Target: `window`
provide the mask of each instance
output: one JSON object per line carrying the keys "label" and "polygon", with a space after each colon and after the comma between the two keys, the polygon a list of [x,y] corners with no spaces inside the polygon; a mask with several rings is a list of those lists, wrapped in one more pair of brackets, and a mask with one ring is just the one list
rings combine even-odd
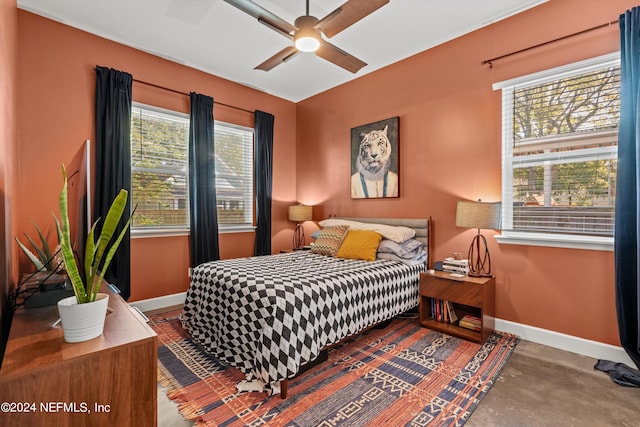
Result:
{"label": "window", "polygon": [[253,227],[253,129],[217,122],[215,123],[216,190],[218,221],[220,230],[245,230]]}
{"label": "window", "polygon": [[502,89],[503,107],[503,195],[503,233],[497,240],[507,243],[521,243],[599,249],[610,249],[613,239],[617,153],[617,137],[620,103],[620,71],[618,54],[594,59],[496,84],[493,89]]}
{"label": "window", "polygon": [[132,109],[131,134],[132,190],[132,205],[135,209],[132,224],[132,230],[178,231],[187,232],[189,227],[188,178],[188,160],[187,155],[189,131],[189,117],[183,114],[134,104]]}
{"label": "window", "polygon": [[[134,103],[132,110],[131,139],[132,176],[132,206],[136,207],[131,230],[136,234],[162,235],[189,232],[188,152],[189,120],[188,115]],[[232,231],[250,229],[253,225],[253,129],[219,122],[215,122],[216,195],[219,227],[221,231]]]}

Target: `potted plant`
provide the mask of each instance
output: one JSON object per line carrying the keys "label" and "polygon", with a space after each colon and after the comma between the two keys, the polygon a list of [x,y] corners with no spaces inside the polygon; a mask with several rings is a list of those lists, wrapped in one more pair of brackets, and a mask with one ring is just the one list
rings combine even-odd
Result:
{"label": "potted plant", "polygon": [[[58,301],[58,308],[66,342],[80,342],[94,338],[102,334],[108,302],[108,294],[98,293],[106,271],[120,243],[124,237],[131,221],[131,216],[114,242],[110,242],[114,236],[115,231],[121,219],[127,204],[128,191],[122,188],[112,203],[104,221],[101,232],[96,243],[94,232],[99,219],[92,226],[88,234],[84,254],[78,253],[78,261],[75,256],[71,241],[68,211],[68,187],[66,171],[63,164],[62,171],[64,184],[59,198],[60,220],[54,216],[64,265],[75,295]],[[79,268],[83,268],[83,275]]]}
{"label": "potted plant", "polygon": [[25,235],[34,251],[31,250],[16,237],[15,238],[18,245],[23,252],[32,263],[36,269],[36,272],[43,271],[55,272],[61,270],[62,266],[55,263],[55,256],[51,250],[46,237],[42,232],[37,223],[33,222],[35,228],[37,232],[40,243],[40,247],[26,232]]}

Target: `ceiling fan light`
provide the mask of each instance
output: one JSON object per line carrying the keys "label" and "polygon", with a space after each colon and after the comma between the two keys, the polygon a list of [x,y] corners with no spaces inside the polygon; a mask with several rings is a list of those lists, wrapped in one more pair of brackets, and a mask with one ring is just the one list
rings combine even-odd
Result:
{"label": "ceiling fan light", "polygon": [[297,49],[303,52],[315,52],[320,46],[320,40],[318,40],[318,36],[312,31],[298,31],[298,33],[293,37],[294,43]]}
{"label": "ceiling fan light", "polygon": [[313,28],[319,21],[316,17],[310,16],[308,14],[308,8],[307,11],[307,15],[299,17],[295,20],[295,25],[298,29],[294,36],[294,44],[297,49],[303,52],[316,52],[320,46],[321,38],[319,31]]}
{"label": "ceiling fan light", "polygon": [[295,37],[295,45],[297,49],[303,52],[313,52],[317,51],[320,46],[319,40],[315,37],[310,35],[305,35],[307,36],[302,35],[302,36]]}

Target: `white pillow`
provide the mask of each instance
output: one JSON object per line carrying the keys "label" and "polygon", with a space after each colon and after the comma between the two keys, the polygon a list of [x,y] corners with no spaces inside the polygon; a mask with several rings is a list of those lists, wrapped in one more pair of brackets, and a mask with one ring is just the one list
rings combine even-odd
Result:
{"label": "white pillow", "polygon": [[415,230],[402,226],[395,226],[380,224],[359,222],[357,221],[347,220],[335,218],[330,218],[320,221],[319,224],[323,227],[341,225],[345,225],[349,226],[349,229],[360,230],[368,230],[375,231],[381,234],[384,238],[389,239],[395,242],[400,243],[412,238],[415,236]]}

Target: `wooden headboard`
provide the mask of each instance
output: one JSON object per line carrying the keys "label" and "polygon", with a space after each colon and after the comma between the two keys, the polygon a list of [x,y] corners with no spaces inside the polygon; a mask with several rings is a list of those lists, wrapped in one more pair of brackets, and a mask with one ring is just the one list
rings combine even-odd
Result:
{"label": "wooden headboard", "polygon": [[431,217],[427,218],[408,219],[402,218],[374,218],[340,217],[335,218],[340,219],[370,223],[407,227],[415,230],[416,234],[415,239],[421,242],[425,245],[425,250],[427,253],[427,268],[431,268],[433,255],[431,242],[432,240],[432,231],[431,229],[432,221]]}

